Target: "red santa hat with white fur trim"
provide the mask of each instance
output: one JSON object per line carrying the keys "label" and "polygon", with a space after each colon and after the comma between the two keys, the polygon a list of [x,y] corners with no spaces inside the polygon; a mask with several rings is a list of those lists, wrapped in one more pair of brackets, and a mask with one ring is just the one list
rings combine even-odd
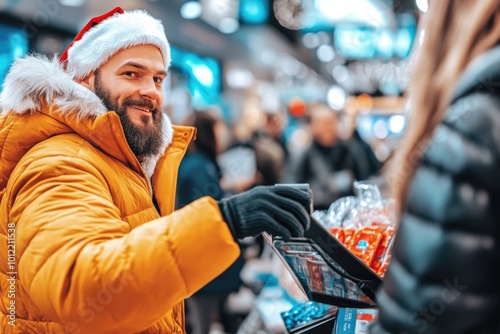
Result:
{"label": "red santa hat with white fur trim", "polygon": [[129,47],[148,44],[157,46],[161,51],[164,61],[166,70],[170,64],[170,48],[161,22],[151,16],[146,12],[141,10],[129,11],[125,12],[121,7],[116,8],[100,16],[91,19],[68,46],[61,56],[60,61],[68,72],[72,74],[74,78],[82,79],[108,61],[109,58],[119,51]]}

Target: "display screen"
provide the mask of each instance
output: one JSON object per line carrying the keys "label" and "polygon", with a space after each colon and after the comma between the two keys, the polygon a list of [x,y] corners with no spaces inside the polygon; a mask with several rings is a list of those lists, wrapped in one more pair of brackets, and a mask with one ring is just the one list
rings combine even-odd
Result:
{"label": "display screen", "polygon": [[349,301],[370,304],[374,303],[359,287],[357,283],[350,279],[348,273],[335,261],[329,256],[320,251],[315,245],[307,242],[274,240],[274,245],[282,257],[298,279],[300,284],[305,290],[306,294],[315,293]]}

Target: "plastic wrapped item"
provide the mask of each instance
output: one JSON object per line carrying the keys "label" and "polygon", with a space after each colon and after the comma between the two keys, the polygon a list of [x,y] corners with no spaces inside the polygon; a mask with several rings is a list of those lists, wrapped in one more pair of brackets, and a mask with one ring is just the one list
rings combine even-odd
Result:
{"label": "plastic wrapped item", "polygon": [[312,214],[323,226],[355,255],[376,272],[379,276],[383,276],[390,261],[393,239],[395,232],[394,203],[392,199],[383,198],[377,185],[366,181],[357,182],[353,184],[355,196],[343,197],[332,203],[327,211],[317,211]]}
{"label": "plastic wrapped item", "polygon": [[383,235],[383,230],[379,227],[369,226],[365,226],[355,231],[353,236],[346,245],[349,250],[366,264],[373,269],[372,264],[384,234]]}
{"label": "plastic wrapped item", "polygon": [[337,227],[342,227],[346,218],[350,214],[357,208],[358,204],[358,199],[353,196],[347,196],[340,199],[331,204],[326,213],[326,216],[324,220],[324,224],[328,226]]}
{"label": "plastic wrapped item", "polygon": [[353,185],[355,194],[361,207],[370,208],[382,208],[382,198],[381,194],[377,185],[371,183],[360,181],[356,181]]}
{"label": "plastic wrapped item", "polygon": [[338,200],[331,205],[327,211],[315,211],[312,216],[319,221],[339,240],[343,242],[345,239],[344,226],[346,218],[353,214],[357,210],[358,202],[357,198],[353,196],[345,197]]}
{"label": "plastic wrapped item", "polygon": [[384,233],[382,240],[381,240],[375,256],[374,261],[371,266],[378,275],[383,277],[386,270],[390,262],[392,254],[392,247],[394,242],[395,228],[392,226],[388,226]]}

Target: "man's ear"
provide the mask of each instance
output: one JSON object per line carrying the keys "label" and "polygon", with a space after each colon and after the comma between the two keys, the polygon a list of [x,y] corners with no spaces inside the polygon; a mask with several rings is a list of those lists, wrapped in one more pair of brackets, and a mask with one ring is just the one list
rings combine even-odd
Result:
{"label": "man's ear", "polygon": [[82,79],[76,79],[76,83],[77,82],[87,88],[92,91],[94,91],[95,85],[94,86],[95,80],[95,72],[91,72],[88,76]]}

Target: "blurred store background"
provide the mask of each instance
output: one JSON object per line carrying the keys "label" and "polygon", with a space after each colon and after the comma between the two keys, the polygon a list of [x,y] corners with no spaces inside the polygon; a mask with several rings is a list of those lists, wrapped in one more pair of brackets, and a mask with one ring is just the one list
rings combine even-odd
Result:
{"label": "blurred store background", "polygon": [[[348,141],[354,136],[366,141],[381,164],[387,161],[405,130],[407,102],[405,96],[413,48],[422,36],[417,34],[418,17],[427,10],[427,0],[121,0],[0,0],[0,85],[14,59],[34,51],[49,55],[60,54],[89,19],[119,6],[126,10],[145,9],[163,22],[172,50],[172,63],[164,88],[164,109],[176,123],[181,123],[195,110],[209,110],[222,119],[224,124],[221,154],[232,145],[250,142],[263,129],[272,134],[285,149],[276,165],[276,155],[264,141],[259,153],[245,160],[246,152],[240,149],[218,160],[223,169],[231,169],[239,178],[258,169],[233,165],[245,161],[266,161],[274,167],[282,169],[288,156],[293,156],[310,145],[312,137],[308,122],[311,105],[325,104],[339,114],[337,136]],[[252,258],[269,259],[272,252],[265,248],[255,249],[255,243],[250,243],[246,254],[247,264],[241,274],[246,290],[228,301],[228,314],[237,314],[225,325],[240,329],[237,333],[281,333],[286,331],[279,312],[288,310],[304,297],[289,276],[273,261],[251,261]],[[261,171],[261,180],[251,180],[252,185],[294,180]],[[232,192],[244,190],[235,187]]]}
{"label": "blurred store background", "polygon": [[309,138],[301,126],[301,119],[307,111],[307,104],[312,101],[323,101],[347,117],[342,120],[340,135],[349,136],[353,125],[357,127],[360,135],[371,144],[378,159],[384,161],[389,155],[397,139],[405,128],[405,102],[402,96],[407,84],[407,70],[411,49],[414,44],[419,13],[426,10],[426,0],[196,0],[139,0],[117,1],[76,0],[0,0],[0,84],[13,59],[33,50],[48,54],[61,53],[75,34],[91,17],[119,5],[126,9],[146,9],[164,22],[166,32],[173,49],[172,56],[173,62],[168,82],[165,88],[166,97],[165,103],[175,121],[180,122],[194,108],[217,107],[229,125],[244,122],[242,136],[263,124],[262,112],[285,112],[288,116],[284,136],[293,148],[305,146]]}

